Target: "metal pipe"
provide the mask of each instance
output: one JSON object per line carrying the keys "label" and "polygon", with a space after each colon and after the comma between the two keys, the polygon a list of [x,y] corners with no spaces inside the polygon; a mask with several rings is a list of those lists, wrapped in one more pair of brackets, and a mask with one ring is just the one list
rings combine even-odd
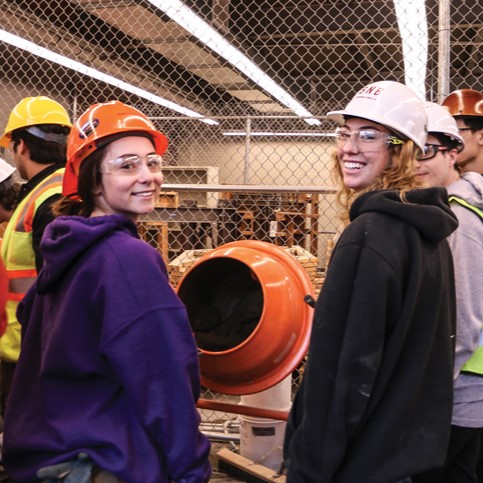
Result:
{"label": "metal pipe", "polygon": [[208,430],[220,432],[226,432],[231,429],[236,428],[238,432],[238,428],[239,424],[235,425],[234,421],[236,421],[236,418],[228,421],[219,422],[203,421],[201,424],[205,430]]}
{"label": "metal pipe", "polygon": [[240,434],[219,433],[215,432],[211,432],[205,431],[201,428],[201,432],[211,440],[220,441],[233,441],[239,443],[240,441]]}
{"label": "metal pipe", "polygon": [[241,192],[264,193],[310,193],[332,194],[336,193],[336,188],[329,186],[292,186],[270,185],[256,185],[204,184],[162,184],[162,191],[190,191],[213,192]]}
{"label": "metal pipe", "polygon": [[439,45],[438,52],[438,103],[441,103],[449,93],[450,89],[450,17],[450,8],[451,0],[439,0],[439,9],[438,14],[439,18],[438,27],[438,41]]}
{"label": "metal pipe", "polygon": [[288,411],[274,410],[254,407],[212,400],[200,399],[197,404],[198,409],[207,409],[237,414],[242,414],[248,416],[287,421],[289,412]]}
{"label": "metal pipe", "polygon": [[213,422],[205,421],[201,422],[200,427],[203,431],[229,434],[232,433],[238,434],[240,431],[240,425],[239,418],[234,419],[222,422]]}
{"label": "metal pipe", "polygon": [[[241,115],[239,116],[225,115],[227,116],[209,116],[209,119],[218,120],[240,120],[244,119],[259,120],[292,120],[315,119],[327,119],[327,115],[315,116],[311,116],[283,115],[266,115],[252,116],[254,115],[246,116]],[[149,116],[149,120],[166,121],[184,121],[191,120],[198,121],[202,118],[195,117],[177,116]]]}
{"label": "metal pipe", "polygon": [[251,119],[247,117],[246,122],[246,126],[245,149],[244,166],[243,179],[245,184],[249,184],[250,172],[250,161],[251,139]]}

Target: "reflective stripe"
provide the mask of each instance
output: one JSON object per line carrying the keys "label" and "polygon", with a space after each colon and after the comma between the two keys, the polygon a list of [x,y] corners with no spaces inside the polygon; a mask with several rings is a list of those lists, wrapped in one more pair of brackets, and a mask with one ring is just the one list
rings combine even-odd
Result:
{"label": "reflective stripe", "polygon": [[50,178],[46,178],[47,183],[43,184],[42,183],[38,186],[29,194],[28,198],[34,200],[34,202],[25,203],[22,209],[18,214],[18,218],[15,224],[17,232],[28,232],[32,230],[32,225],[36,210],[44,201],[52,195],[51,190],[56,187],[62,184],[62,179],[63,173],[57,172]]}
{"label": "reflective stripe", "polygon": [[0,339],[0,353],[1,359],[13,363],[17,362],[20,350],[21,338],[21,327],[15,316],[18,302],[8,300],[6,305],[7,321],[7,326],[5,334]]}
{"label": "reflective stripe", "polygon": [[9,280],[9,294],[19,294],[24,295],[36,280],[36,276],[27,277],[15,278]]}
{"label": "reflective stripe", "polygon": [[9,270],[11,278],[18,277],[35,277],[37,276],[37,272],[34,268],[30,270]]}
{"label": "reflective stripe", "polygon": [[21,301],[23,298],[25,294],[23,293],[14,293],[8,292],[7,295],[7,300],[10,301],[17,303]]}
{"label": "reflective stripe", "polygon": [[[479,338],[478,346],[471,356],[461,369],[461,373],[467,373],[475,375],[483,376],[483,327]],[[449,198],[449,202],[454,201],[472,211],[483,220],[483,211],[477,207],[472,205],[465,200],[452,194]]]}

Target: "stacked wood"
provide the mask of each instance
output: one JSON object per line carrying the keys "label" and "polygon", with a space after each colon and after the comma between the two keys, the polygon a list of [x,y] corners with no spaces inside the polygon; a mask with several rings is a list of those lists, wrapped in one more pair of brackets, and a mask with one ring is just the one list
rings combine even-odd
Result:
{"label": "stacked wood", "polygon": [[[309,277],[317,295],[324,280],[317,271],[318,263],[317,257],[298,245],[290,247],[281,247],[292,256],[303,266]],[[201,257],[213,250],[209,249],[197,249],[193,250],[186,250],[168,264],[168,271],[170,280],[173,286],[176,287],[180,279],[189,268]]]}
{"label": "stacked wood", "polygon": [[296,259],[303,266],[309,277],[312,283],[316,296],[320,291],[321,287],[323,283],[323,277],[321,277],[318,271],[318,261],[317,257],[305,249],[298,245],[295,245],[291,247],[283,247],[283,249]]}
{"label": "stacked wood", "polygon": [[285,251],[295,258],[304,268],[308,275],[313,284],[317,277],[317,270],[318,262],[317,257],[298,245],[294,245],[291,247],[282,247]]}
{"label": "stacked wood", "polygon": [[170,281],[174,288],[176,287],[179,281],[184,274],[195,262],[197,260],[207,253],[213,250],[210,249],[197,249],[193,250],[187,250],[183,252],[177,257],[168,264],[168,272]]}

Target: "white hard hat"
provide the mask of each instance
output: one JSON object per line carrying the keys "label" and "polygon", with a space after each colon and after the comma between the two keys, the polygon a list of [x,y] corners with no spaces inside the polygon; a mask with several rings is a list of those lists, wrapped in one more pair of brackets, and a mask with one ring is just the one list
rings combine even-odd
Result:
{"label": "white hard hat", "polygon": [[394,81],[379,81],[362,88],[352,99],[344,110],[328,112],[327,117],[342,125],[345,117],[357,117],[375,122],[410,139],[423,151],[427,136],[427,118],[423,103],[415,93],[405,85]]}
{"label": "white hard hat", "polygon": [[0,183],[4,181],[9,177],[12,175],[15,170],[16,169],[0,157]]}
{"label": "white hard hat", "polygon": [[459,144],[458,150],[461,151],[464,147],[464,141],[459,132],[458,127],[454,118],[450,113],[448,109],[434,102],[426,102],[425,107],[428,118],[428,133],[440,133],[450,138]]}

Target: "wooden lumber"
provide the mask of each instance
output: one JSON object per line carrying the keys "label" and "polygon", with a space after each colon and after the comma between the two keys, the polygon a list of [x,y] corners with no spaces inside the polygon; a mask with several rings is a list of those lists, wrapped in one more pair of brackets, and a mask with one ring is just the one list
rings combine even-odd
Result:
{"label": "wooden lumber", "polygon": [[228,474],[239,477],[243,477],[243,481],[251,483],[262,483],[267,482],[286,483],[286,476],[279,474],[275,471],[262,465],[256,463],[249,459],[235,453],[227,449],[223,449],[216,453],[219,460],[219,468]]}

